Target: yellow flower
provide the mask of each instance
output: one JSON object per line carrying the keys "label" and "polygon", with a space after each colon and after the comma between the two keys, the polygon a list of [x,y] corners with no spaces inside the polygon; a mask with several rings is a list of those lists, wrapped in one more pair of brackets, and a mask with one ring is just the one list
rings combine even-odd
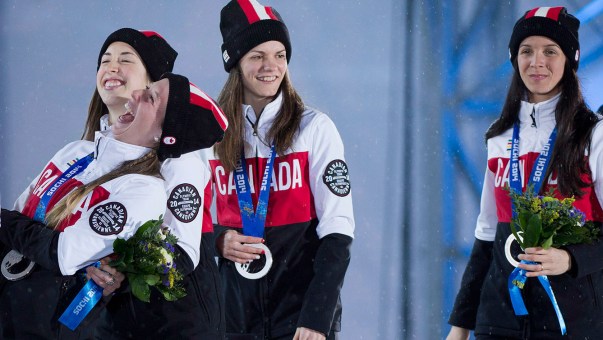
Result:
{"label": "yellow flower", "polygon": [[164,264],[171,268],[173,261],[173,257],[167,252],[165,248],[160,248],[160,253],[162,254],[163,258],[163,264]]}
{"label": "yellow flower", "polygon": [[170,270],[168,274],[169,284],[169,288],[172,288],[174,285],[174,275],[172,270]]}
{"label": "yellow flower", "polygon": [[535,213],[537,213],[541,211],[541,208],[542,204],[540,200],[540,199],[535,197],[532,201],[531,204],[530,210]]}

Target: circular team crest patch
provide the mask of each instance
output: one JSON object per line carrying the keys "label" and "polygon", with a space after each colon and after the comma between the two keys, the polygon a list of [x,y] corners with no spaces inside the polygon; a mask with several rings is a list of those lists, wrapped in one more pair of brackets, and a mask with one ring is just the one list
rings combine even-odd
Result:
{"label": "circular team crest patch", "polygon": [[347,196],[350,192],[351,187],[350,184],[347,164],[342,160],[332,160],[327,166],[323,175],[323,181],[327,186],[332,193],[338,196],[342,197]]}
{"label": "circular team crest patch", "polygon": [[101,235],[112,235],[119,234],[123,229],[127,220],[127,211],[124,205],[118,202],[111,202],[96,207],[90,216],[89,223],[92,230]]}
{"label": "circular team crest patch", "polygon": [[167,203],[168,208],[179,221],[186,223],[193,221],[196,217],[201,207],[201,199],[198,191],[193,185],[186,183],[177,186],[172,190]]}

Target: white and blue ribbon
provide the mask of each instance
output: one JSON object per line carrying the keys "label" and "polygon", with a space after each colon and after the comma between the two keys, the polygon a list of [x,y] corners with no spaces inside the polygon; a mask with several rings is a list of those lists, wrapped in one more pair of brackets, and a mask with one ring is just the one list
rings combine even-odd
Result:
{"label": "white and blue ribbon", "polygon": [[[533,192],[537,195],[541,189],[551,157],[557,134],[557,128],[555,127],[532,169],[528,185],[534,185]],[[519,268],[515,268],[508,278],[508,288],[511,301],[515,314],[519,316],[528,315],[521,292],[527,281],[526,270]],[[519,123],[514,124],[511,150],[509,179],[510,181],[510,189],[519,194],[523,193],[521,174],[519,167]],[[552,304],[558,319],[562,335],[566,335],[566,327],[565,323],[548,278],[545,276],[538,276],[539,281],[547,294]],[[513,201],[511,199],[511,205],[514,221],[517,216]],[[536,264],[536,262],[522,260],[521,263],[526,264]]]}
{"label": "white and blue ribbon", "polygon": [[[79,292],[60,317],[58,321],[60,322],[73,331],[78,327],[78,326],[100,300],[103,294],[103,288],[90,279]],[[101,265],[98,261],[92,265],[98,268]]]}
{"label": "white and blue ribbon", "polygon": [[234,172],[235,179],[235,183],[243,227],[243,234],[248,236],[263,237],[269,197],[270,188],[270,184],[272,177],[274,159],[276,154],[274,145],[272,145],[263,174],[260,186],[257,205],[255,209],[252,200],[249,182],[249,176],[246,167],[245,157],[243,152]]}

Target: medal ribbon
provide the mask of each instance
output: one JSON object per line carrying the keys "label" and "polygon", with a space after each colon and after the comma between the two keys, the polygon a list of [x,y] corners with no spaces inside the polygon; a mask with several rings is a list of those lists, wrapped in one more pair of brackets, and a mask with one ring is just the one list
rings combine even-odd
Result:
{"label": "medal ribbon", "polygon": [[62,185],[75,176],[85,170],[94,158],[94,153],[90,153],[90,154],[83,158],[82,158],[72,165],[58,178],[52,184],[49,189],[47,189],[40,199],[34,215],[33,219],[39,222],[44,222],[47,211],[48,204],[53,196],[58,190]]}
{"label": "medal ribbon", "polygon": [[243,234],[248,236],[263,237],[269,197],[270,183],[272,177],[274,158],[275,160],[275,146],[272,145],[263,174],[256,209],[254,209],[250,189],[248,172],[246,166],[244,150],[234,172],[235,178],[235,183],[243,227]]}
{"label": "medal ribbon", "polygon": [[[92,280],[88,280],[87,282],[58,320],[71,330],[75,329],[101,298],[103,289]],[[94,159],[94,153],[91,153],[86,156],[78,160],[59,176],[45,192],[42,196],[36,209],[33,219],[40,222],[44,222],[49,202],[60,187],[72,178],[84,171]],[[100,267],[100,262],[95,262],[94,267]]]}
{"label": "medal ribbon", "polygon": [[[548,140],[536,161],[532,169],[528,185],[534,185],[534,193],[537,195],[540,191],[551,157],[557,134],[556,126],[551,133]],[[508,279],[508,288],[515,315],[527,315],[528,312],[525,306],[521,292],[525,284],[527,279],[525,270],[516,267],[510,275]],[[513,132],[510,162],[511,171],[509,175],[510,189],[519,194],[523,192],[521,174],[519,168],[519,125],[516,121],[513,128]],[[558,319],[562,334],[566,335],[566,328],[564,320],[547,276],[537,276],[540,282],[552,303]],[[514,220],[516,218],[516,213],[513,201],[511,199],[511,207]],[[536,264],[536,262],[522,260],[521,263],[528,264]]]}
{"label": "medal ribbon", "polygon": [[[103,294],[103,289],[91,279],[86,282],[86,283],[60,317],[58,321],[60,322],[73,331],[100,300]],[[99,268],[100,266],[100,261],[96,261],[92,266]]]}

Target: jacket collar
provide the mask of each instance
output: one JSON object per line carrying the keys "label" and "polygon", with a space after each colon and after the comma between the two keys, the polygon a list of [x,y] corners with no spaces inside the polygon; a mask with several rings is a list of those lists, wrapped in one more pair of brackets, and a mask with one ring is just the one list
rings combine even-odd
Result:
{"label": "jacket collar", "polygon": [[253,122],[252,125],[257,125],[257,128],[261,128],[262,126],[269,125],[273,122],[276,116],[280,110],[282,105],[283,99],[282,91],[280,91],[276,98],[271,102],[266,105],[264,109],[261,113],[259,119],[256,118],[257,116],[251,105],[244,104],[242,105],[243,109],[242,111],[246,118],[249,122]]}
{"label": "jacket collar", "polygon": [[109,120],[109,114],[104,114],[100,119],[100,131],[105,131],[110,129]]}
{"label": "jacket collar", "polygon": [[149,152],[151,148],[125,143],[117,140],[113,138],[110,130],[106,131],[97,131],[95,134],[95,144],[94,155],[96,160],[105,162],[109,165],[118,165],[125,161],[133,160],[139,158]]}
{"label": "jacket collar", "polygon": [[530,103],[526,101],[521,101],[520,111],[519,116],[520,122],[525,124],[532,125],[534,122],[538,128],[542,124],[548,124],[550,123],[555,124],[555,111],[561,95],[560,93],[550,99],[542,102],[536,103]]}

